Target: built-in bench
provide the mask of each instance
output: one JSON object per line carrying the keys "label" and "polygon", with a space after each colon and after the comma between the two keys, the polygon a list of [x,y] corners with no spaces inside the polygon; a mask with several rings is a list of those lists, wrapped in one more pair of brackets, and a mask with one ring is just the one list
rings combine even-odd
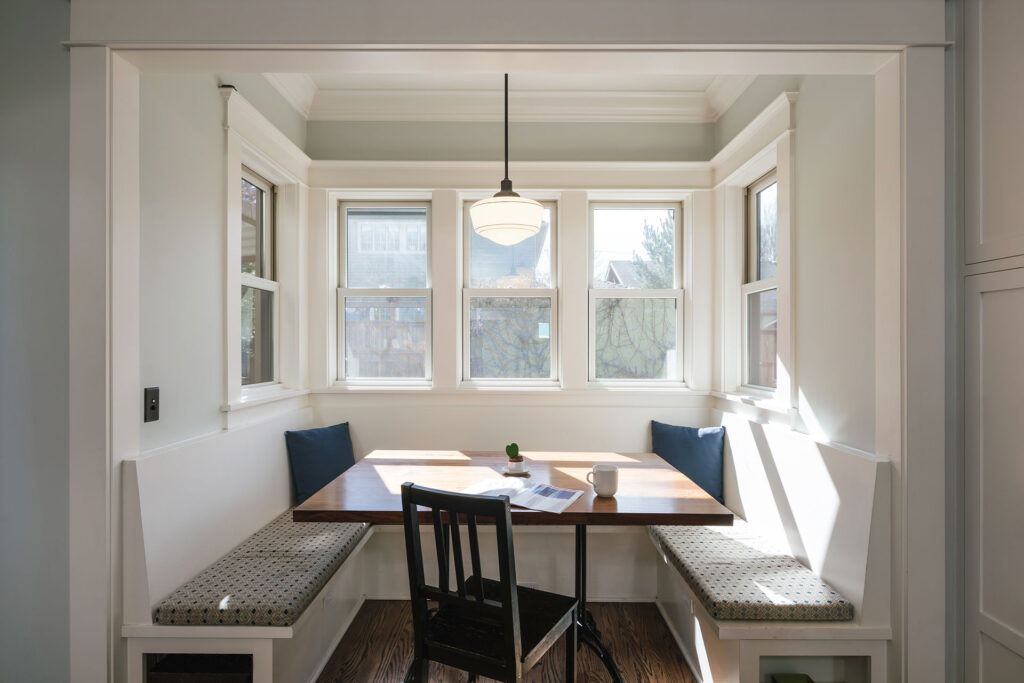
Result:
{"label": "built-in bench", "polygon": [[850,621],[854,617],[852,604],[789,554],[781,542],[768,538],[742,520],[736,520],[732,527],[710,526],[652,526],[647,529],[656,547],[676,568],[712,619],[719,620],[798,621]]}
{"label": "built-in bench", "polygon": [[125,624],[129,683],[142,683],[146,654],[177,653],[249,654],[253,659],[254,683],[314,681],[365,598],[362,552],[374,529],[363,524],[297,523],[291,520],[291,484],[283,431],[310,427],[312,411],[304,408],[269,420],[165,448],[125,462],[123,473],[124,500]]}
{"label": "built-in bench", "polygon": [[823,444],[789,429],[752,422],[731,413],[713,412],[717,422],[727,426],[724,474],[725,504],[738,515],[734,527],[649,526],[648,533],[659,555],[657,603],[690,666],[704,683],[761,683],[772,670],[811,673],[815,679],[884,682],[887,676],[886,649],[891,638],[889,594],[889,463],[865,453]]}

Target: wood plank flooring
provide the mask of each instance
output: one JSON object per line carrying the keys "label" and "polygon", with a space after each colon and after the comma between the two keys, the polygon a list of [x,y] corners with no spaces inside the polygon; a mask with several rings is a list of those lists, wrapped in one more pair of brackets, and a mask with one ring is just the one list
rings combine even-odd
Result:
{"label": "wood plank flooring", "polygon": [[[412,656],[412,629],[409,604],[404,601],[366,601],[318,678],[318,683],[396,683],[402,681]],[[626,683],[643,682],[696,683],[657,608],[652,603],[588,603],[601,631],[603,640],[613,654]],[[563,680],[564,648],[560,640],[526,676],[526,683],[555,683]],[[597,656],[584,646],[577,654],[577,681],[591,683],[611,680]],[[430,683],[460,683],[466,680],[465,672],[432,663]],[[478,679],[483,683],[491,679]]]}

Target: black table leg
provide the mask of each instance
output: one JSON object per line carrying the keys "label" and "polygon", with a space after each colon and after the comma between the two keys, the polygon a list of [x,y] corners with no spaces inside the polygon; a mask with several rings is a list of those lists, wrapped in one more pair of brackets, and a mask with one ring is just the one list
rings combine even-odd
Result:
{"label": "black table leg", "polygon": [[575,564],[576,572],[575,581],[576,597],[578,601],[577,623],[578,635],[580,647],[586,645],[599,656],[615,683],[622,683],[622,677],[613,659],[611,654],[601,641],[599,632],[592,614],[586,609],[586,525],[576,525],[575,534]]}

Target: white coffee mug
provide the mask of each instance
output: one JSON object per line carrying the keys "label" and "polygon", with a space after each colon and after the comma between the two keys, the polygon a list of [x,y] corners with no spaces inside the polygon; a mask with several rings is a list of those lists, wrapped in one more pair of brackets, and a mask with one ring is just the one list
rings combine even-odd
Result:
{"label": "white coffee mug", "polygon": [[591,471],[587,473],[586,478],[588,482],[592,484],[596,494],[601,497],[611,497],[616,494],[618,485],[618,469],[615,465],[601,464],[596,464]]}

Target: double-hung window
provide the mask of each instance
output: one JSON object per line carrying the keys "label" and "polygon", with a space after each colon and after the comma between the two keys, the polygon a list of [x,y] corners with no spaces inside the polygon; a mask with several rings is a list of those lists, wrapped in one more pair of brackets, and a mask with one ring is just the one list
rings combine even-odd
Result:
{"label": "double-hung window", "polygon": [[265,179],[243,167],[241,186],[241,385],[249,387],[277,382],[277,327],[279,286],[275,273],[275,230],[276,224],[275,187]]}
{"label": "double-hung window", "polygon": [[593,203],[590,208],[590,255],[589,326],[590,380],[601,382],[681,382],[683,378],[683,291],[681,287],[681,205],[677,203],[664,204],[644,203],[615,204]]}
{"label": "double-hung window", "polygon": [[430,206],[426,203],[386,203],[342,202],[339,208],[341,253],[339,261],[340,283],[338,298],[339,379],[353,383],[421,383],[431,380],[431,299],[429,259]]}
{"label": "double-hung window", "polygon": [[745,350],[743,377],[744,384],[757,388],[774,390],[777,385],[778,287],[776,274],[778,266],[777,232],[778,216],[778,185],[776,172],[772,171],[748,187],[746,191],[747,216],[745,282],[742,288]]}
{"label": "double-hung window", "polygon": [[463,220],[465,233],[464,252],[463,327],[463,380],[486,383],[534,384],[555,382],[558,378],[557,366],[556,225],[555,204],[545,203],[540,233],[514,245],[502,246],[473,232],[469,208],[472,202],[465,202]]}

